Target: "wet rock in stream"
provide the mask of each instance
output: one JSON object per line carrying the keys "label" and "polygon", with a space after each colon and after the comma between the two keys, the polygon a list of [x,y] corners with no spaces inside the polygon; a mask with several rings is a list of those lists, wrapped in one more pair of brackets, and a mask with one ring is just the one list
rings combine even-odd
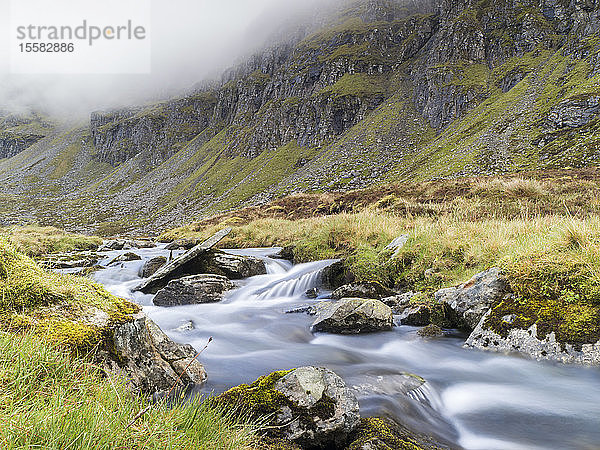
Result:
{"label": "wet rock in stream", "polygon": [[234,284],[224,276],[208,274],[203,274],[199,275],[194,275],[170,281],[167,286],[159,291],[153,299],[153,303],[158,306],[172,306],[218,302],[223,299],[225,292],[233,288]]}
{"label": "wet rock in stream", "polygon": [[394,325],[392,311],[386,304],[374,299],[347,298],[331,303],[326,307],[319,308],[316,318],[312,325],[312,330],[318,332],[318,331],[344,334],[353,334],[392,330]]}

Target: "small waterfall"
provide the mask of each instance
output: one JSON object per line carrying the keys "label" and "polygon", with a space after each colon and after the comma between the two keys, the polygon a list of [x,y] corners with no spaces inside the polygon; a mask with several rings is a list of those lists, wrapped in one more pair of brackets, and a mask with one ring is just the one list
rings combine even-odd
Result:
{"label": "small waterfall", "polygon": [[408,392],[407,395],[414,400],[418,401],[423,404],[424,404],[441,413],[443,412],[443,403],[439,393],[427,382],[414,389]]}
{"label": "small waterfall", "polygon": [[230,301],[235,302],[242,298],[244,302],[250,300],[261,302],[267,301],[273,299],[288,299],[300,297],[308,290],[313,288],[318,287],[322,270],[338,260],[328,260],[296,265],[283,271],[280,269],[286,266],[280,263],[278,267],[273,265],[274,260],[270,260],[267,268],[271,268],[268,274],[256,277],[250,280],[248,285],[235,292],[230,298]]}

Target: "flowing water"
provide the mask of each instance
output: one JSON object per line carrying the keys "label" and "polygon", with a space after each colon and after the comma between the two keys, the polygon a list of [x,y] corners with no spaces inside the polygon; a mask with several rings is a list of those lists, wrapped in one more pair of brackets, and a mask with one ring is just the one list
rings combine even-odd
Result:
{"label": "flowing water", "polygon": [[[469,449],[600,449],[600,369],[536,362],[519,357],[462,349],[465,337],[457,333],[439,339],[424,339],[417,336],[415,327],[399,326],[392,331],[366,335],[346,336],[309,332],[313,317],[303,314],[285,314],[286,310],[322,300],[307,300],[304,291],[317,285],[319,271],[334,261],[324,261],[293,266],[288,262],[270,258],[278,249],[255,249],[230,252],[258,257],[266,261],[268,273],[245,280],[220,303],[163,308],[152,305],[152,295],[132,293],[131,289],[141,281],[137,273],[146,259],[170,253],[160,248],[135,250],[144,260],[117,264],[96,273],[95,279],[116,295],[131,299],[143,306],[146,313],[174,340],[201,349],[212,335],[214,340],[200,358],[209,375],[209,381],[201,390],[206,393],[219,393],[232,386],[253,381],[258,377],[276,370],[308,365],[325,366],[335,371],[355,390],[360,402],[362,415],[392,415],[410,428],[432,434],[449,443]],[[106,252],[105,264],[123,251]]]}

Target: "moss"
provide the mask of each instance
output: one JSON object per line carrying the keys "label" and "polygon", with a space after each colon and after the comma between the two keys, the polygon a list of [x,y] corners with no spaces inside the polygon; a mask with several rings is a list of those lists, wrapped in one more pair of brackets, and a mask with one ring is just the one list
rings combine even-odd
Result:
{"label": "moss", "polygon": [[346,449],[349,450],[358,450],[364,448],[376,448],[379,450],[431,450],[440,448],[433,443],[429,438],[417,435],[412,433],[400,426],[388,420],[377,418],[365,418],[361,420],[360,425],[351,438],[351,442]]}
{"label": "moss", "polygon": [[111,326],[129,321],[140,310],[138,306],[110,294],[102,287],[85,278],[49,272],[42,269],[30,258],[20,253],[4,238],[0,238],[0,329],[9,329],[13,331],[30,331],[45,340],[57,343],[74,351],[86,351],[103,342],[103,335]]}
{"label": "moss", "polygon": [[333,96],[333,98],[338,98],[347,96],[364,97],[382,96],[387,93],[386,83],[384,78],[376,75],[358,74],[344,74],[336,83],[321,90],[315,95],[326,96]]}
{"label": "moss", "polygon": [[281,393],[274,389],[274,384],[294,369],[283,371],[277,371],[265,376],[259,378],[250,385],[244,384],[233,388],[218,397],[216,401],[223,402],[238,406],[250,411],[260,416],[267,416],[275,413],[282,407],[288,403],[286,398]]}
{"label": "moss", "polygon": [[[600,341],[600,279],[595,267],[586,261],[575,259],[567,253],[559,254],[549,253],[523,257],[507,263],[505,267],[514,295],[495,306],[485,325],[505,338],[513,328],[527,329],[536,323],[539,338],[544,339],[549,333],[554,333],[557,341],[563,344],[570,344],[576,349],[580,350],[583,344],[592,344]],[[508,315],[511,319],[505,320]]]}
{"label": "moss", "polygon": [[[325,395],[312,407],[308,410],[295,404],[274,388],[275,384],[286,375],[295,369],[278,371],[258,379],[250,385],[245,384],[232,388],[214,399],[218,405],[228,405],[239,410],[241,414],[250,413],[254,418],[272,421],[276,414],[284,407],[290,408],[292,415],[307,428],[314,426],[315,416],[325,421],[334,415],[335,401]],[[278,439],[283,437],[278,426],[266,429],[269,437]]]}

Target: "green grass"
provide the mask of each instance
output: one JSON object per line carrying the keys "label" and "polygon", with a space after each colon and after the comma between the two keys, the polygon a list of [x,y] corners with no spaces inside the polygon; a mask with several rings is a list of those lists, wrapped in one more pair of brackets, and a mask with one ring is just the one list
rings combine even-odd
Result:
{"label": "green grass", "polygon": [[57,228],[48,226],[44,227],[30,225],[22,227],[12,227],[4,229],[0,229],[0,236],[5,235],[15,247],[19,251],[33,257],[37,257],[48,254],[86,250],[96,250],[103,240],[97,237],[65,232]]}
{"label": "green grass", "polygon": [[94,366],[32,336],[27,335],[17,336],[0,332],[0,447],[4,449],[42,448],[47,449],[216,449],[237,449],[254,448],[256,426],[238,416],[234,420],[232,412],[221,409],[199,399],[184,403],[177,401],[173,407],[157,404],[131,426],[126,428],[135,415],[149,405],[148,398],[132,395],[126,387],[124,380],[104,378]]}

